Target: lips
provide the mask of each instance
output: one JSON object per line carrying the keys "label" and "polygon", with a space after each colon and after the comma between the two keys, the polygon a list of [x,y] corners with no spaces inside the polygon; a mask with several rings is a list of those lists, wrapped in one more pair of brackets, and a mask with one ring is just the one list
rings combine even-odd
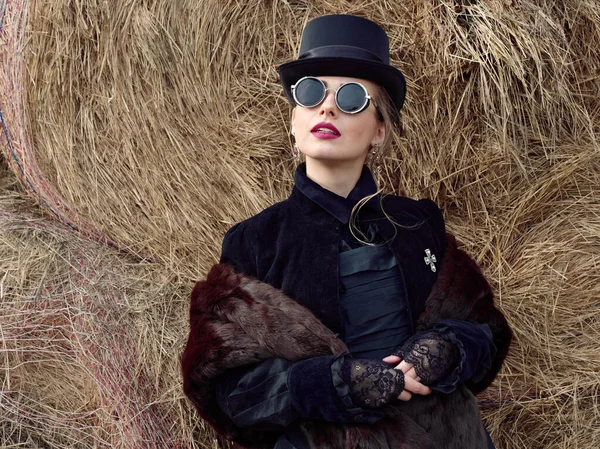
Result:
{"label": "lips", "polygon": [[337,138],[341,136],[341,134],[334,125],[328,122],[320,122],[311,129],[311,132],[316,138],[331,139]]}

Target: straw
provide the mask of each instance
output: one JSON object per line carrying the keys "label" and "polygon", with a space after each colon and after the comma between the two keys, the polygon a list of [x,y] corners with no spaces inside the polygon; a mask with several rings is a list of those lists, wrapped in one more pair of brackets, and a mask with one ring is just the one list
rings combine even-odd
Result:
{"label": "straw", "polygon": [[[600,149],[596,136],[600,125],[600,4],[594,0],[564,0],[549,2],[490,0],[482,1],[296,2],[148,1],[104,2],[81,0],[41,2],[0,1],[0,111],[2,152],[13,175],[0,177],[3,227],[0,248],[2,269],[13,274],[1,282],[3,307],[0,325],[14,336],[0,355],[13,379],[22,378],[26,386],[2,398],[4,444],[59,447],[134,446],[143,438],[144,447],[214,447],[214,438],[182,398],[177,358],[186,340],[186,306],[190,288],[218,258],[223,234],[232,225],[287,197],[293,178],[289,107],[278,82],[276,66],[297,56],[301,28],[311,17],[331,13],[356,13],[380,22],[390,36],[392,63],[404,72],[409,86],[402,115],[403,135],[397,136],[381,176],[386,192],[434,199],[444,211],[447,226],[481,265],[496,291],[496,301],[513,327],[516,337],[505,366],[492,387],[478,399],[497,448],[597,448],[600,437],[598,394],[600,383]],[[151,389],[134,382],[142,360],[150,361]],[[149,403],[160,408],[143,425],[135,419]],[[125,330],[113,340],[98,336],[102,329]],[[43,378],[54,379],[42,395],[33,388]],[[47,345],[53,331],[61,350]],[[118,366],[110,376],[98,366]],[[39,305],[27,302],[38,289]],[[122,420],[108,419],[115,409]],[[35,214],[36,207],[47,212],[43,218]],[[24,198],[25,192],[35,199],[36,206]],[[53,271],[43,275],[49,259]]]}

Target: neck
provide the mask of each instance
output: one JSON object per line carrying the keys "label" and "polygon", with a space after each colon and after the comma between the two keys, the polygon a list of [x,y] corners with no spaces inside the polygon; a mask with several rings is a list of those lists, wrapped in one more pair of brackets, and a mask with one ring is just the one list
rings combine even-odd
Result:
{"label": "neck", "polygon": [[312,180],[324,188],[340,196],[346,198],[356,185],[360,177],[364,163],[354,161],[348,162],[341,162],[337,161],[333,162],[321,161],[306,157],[306,171],[308,178]]}

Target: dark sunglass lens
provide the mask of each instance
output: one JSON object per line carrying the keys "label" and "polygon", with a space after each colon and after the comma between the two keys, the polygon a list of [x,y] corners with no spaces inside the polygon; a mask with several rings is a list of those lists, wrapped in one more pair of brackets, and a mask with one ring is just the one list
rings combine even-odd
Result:
{"label": "dark sunglass lens", "polygon": [[311,78],[306,78],[298,83],[295,88],[295,94],[298,101],[302,105],[306,107],[311,107],[319,104],[323,97],[324,92],[324,88],[322,84],[319,80]]}
{"label": "dark sunglass lens", "polygon": [[350,113],[357,112],[365,105],[366,99],[366,95],[364,89],[359,85],[355,83],[350,83],[343,86],[338,90],[337,97],[338,106],[342,111]]}

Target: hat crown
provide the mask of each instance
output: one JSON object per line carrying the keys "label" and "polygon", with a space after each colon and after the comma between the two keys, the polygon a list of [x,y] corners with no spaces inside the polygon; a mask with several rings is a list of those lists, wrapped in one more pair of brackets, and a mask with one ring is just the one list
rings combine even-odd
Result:
{"label": "hat crown", "polygon": [[308,22],[303,31],[298,59],[284,63],[278,67],[281,84],[290,103],[296,105],[291,86],[304,76],[342,76],[369,80],[381,86],[388,93],[398,112],[404,103],[406,83],[402,72],[390,64],[388,35],[378,24],[363,17],[347,15],[331,15],[318,17]]}
{"label": "hat crown", "polygon": [[377,23],[362,17],[347,15],[329,15],[316,18],[307,23],[303,31],[298,59],[323,55],[332,56],[337,52],[344,56],[348,56],[352,51],[356,52],[356,57],[377,60],[385,64],[389,64],[389,40],[387,34]]}

